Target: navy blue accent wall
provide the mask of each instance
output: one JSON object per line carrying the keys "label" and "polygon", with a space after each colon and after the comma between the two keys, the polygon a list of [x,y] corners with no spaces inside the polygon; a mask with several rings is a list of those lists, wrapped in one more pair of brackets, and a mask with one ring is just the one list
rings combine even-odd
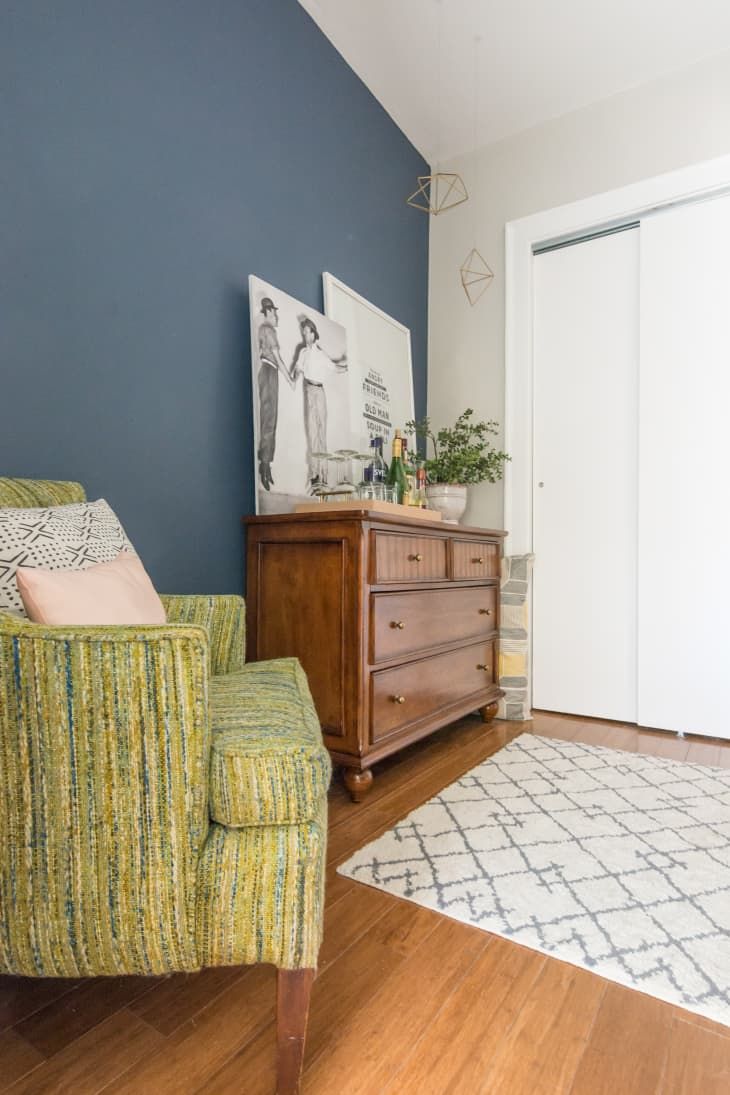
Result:
{"label": "navy blue accent wall", "polygon": [[321,311],[321,271],[331,272],[412,329],[416,411],[426,413],[427,218],[403,203],[426,164],[295,0],[2,0],[0,18],[0,474],[82,480],[90,497],[105,496],[116,509],[158,587],[171,592],[242,590],[241,514],[253,512],[253,455],[247,274],[254,273]]}

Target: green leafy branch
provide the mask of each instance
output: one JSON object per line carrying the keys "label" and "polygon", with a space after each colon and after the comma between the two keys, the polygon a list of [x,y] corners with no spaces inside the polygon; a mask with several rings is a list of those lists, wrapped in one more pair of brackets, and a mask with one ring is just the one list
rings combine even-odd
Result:
{"label": "green leafy branch", "polygon": [[434,433],[429,417],[407,422],[404,427],[409,435],[415,434],[417,438],[431,441],[435,457],[426,459],[425,464],[428,480],[433,483],[464,484],[474,484],[486,481],[493,483],[503,478],[504,463],[511,458],[505,453],[495,449],[488,436],[498,434],[498,423],[492,420],[479,422],[472,421],[473,409],[467,408],[457,419],[453,427],[444,427]]}

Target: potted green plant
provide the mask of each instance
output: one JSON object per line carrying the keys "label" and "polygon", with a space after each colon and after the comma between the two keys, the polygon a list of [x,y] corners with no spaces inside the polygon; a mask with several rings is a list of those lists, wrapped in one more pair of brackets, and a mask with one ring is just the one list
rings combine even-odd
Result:
{"label": "potted green plant", "polygon": [[505,463],[511,457],[492,446],[489,436],[498,434],[498,423],[494,421],[473,421],[474,410],[468,407],[456,420],[453,426],[433,431],[429,417],[407,422],[405,428],[408,433],[432,443],[434,456],[425,460],[427,479],[426,492],[429,506],[442,512],[444,520],[457,524],[466,509],[468,485],[486,481],[494,483],[502,478]]}

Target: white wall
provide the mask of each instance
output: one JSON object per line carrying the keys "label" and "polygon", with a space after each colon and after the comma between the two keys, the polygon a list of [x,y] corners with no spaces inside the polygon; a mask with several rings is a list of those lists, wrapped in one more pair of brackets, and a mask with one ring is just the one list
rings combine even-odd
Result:
{"label": "white wall", "polygon": [[[460,171],[472,196],[469,202],[430,221],[430,314],[428,411],[437,425],[449,423],[468,405],[482,417],[504,421],[504,229],[506,222],[730,152],[730,54],[723,54],[672,76],[623,93],[480,150],[476,159],[472,154],[439,166],[443,169]],[[459,268],[473,245],[479,249],[496,275],[491,287],[474,307],[470,307],[459,281]],[[487,484],[471,489],[466,523],[501,528],[503,517],[503,486]]]}

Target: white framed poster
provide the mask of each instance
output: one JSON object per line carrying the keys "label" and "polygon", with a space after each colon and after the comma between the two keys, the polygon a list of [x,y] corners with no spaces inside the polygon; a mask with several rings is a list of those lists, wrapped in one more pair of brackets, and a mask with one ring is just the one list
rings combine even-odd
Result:
{"label": "white framed poster", "polygon": [[350,379],[345,329],[339,324],[251,274],[249,278],[249,298],[251,321],[252,373],[256,509],[257,514],[290,513],[297,502],[310,501],[326,471],[318,454],[357,447],[359,436],[351,424],[357,421]]}
{"label": "white framed poster", "polygon": [[327,316],[346,328],[350,382],[353,392],[353,430],[364,439],[382,435],[386,454],[389,450],[394,430],[415,417],[410,330],[367,300],[326,271],[323,276],[325,311]]}

